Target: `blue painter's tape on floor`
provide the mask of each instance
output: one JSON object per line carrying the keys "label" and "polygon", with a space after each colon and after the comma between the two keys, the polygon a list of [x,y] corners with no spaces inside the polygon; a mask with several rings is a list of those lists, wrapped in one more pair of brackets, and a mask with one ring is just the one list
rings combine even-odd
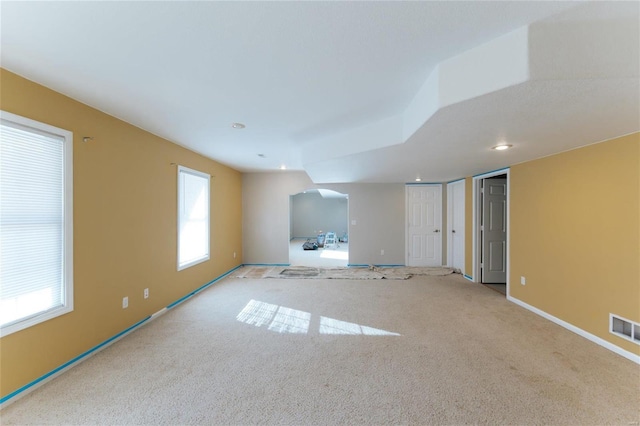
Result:
{"label": "blue painter's tape on floor", "polygon": [[[134,330],[152,318],[152,316],[148,316],[124,330],[65,363],[9,394],[0,398],[0,406],[6,402],[50,377],[56,374],[78,362],[117,339]],[[213,280],[207,283],[183,297],[167,306],[167,308],[171,308],[208,287],[209,286],[227,276],[243,265],[239,265]]]}
{"label": "blue painter's tape on floor", "polygon": [[150,316],[140,321],[121,332],[76,357],[33,381],[11,393],[4,397],[0,398],[0,405],[35,385],[64,369],[81,360],[101,348],[110,343],[114,340],[119,338],[148,321],[152,317]]}

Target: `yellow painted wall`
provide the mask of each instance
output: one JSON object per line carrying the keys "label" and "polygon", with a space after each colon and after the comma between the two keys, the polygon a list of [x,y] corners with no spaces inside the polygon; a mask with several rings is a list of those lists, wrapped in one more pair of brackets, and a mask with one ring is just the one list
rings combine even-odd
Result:
{"label": "yellow painted wall", "polygon": [[[8,394],[102,342],[238,265],[242,258],[242,225],[241,174],[227,167],[2,69],[0,73],[0,109],[71,131],[74,137],[74,311],[70,313],[0,339],[0,397]],[[169,163],[176,163],[211,174],[211,260],[179,272],[176,268],[177,232],[177,167]],[[129,296],[129,308],[122,310],[121,305],[123,296]],[[150,299],[143,299],[143,288],[150,288]],[[82,136],[93,136],[95,141],[83,143]]]}
{"label": "yellow painted wall", "polygon": [[[609,333],[609,312],[640,323],[640,133],[631,135],[564,153],[513,166],[510,173],[510,290],[512,296],[635,354],[640,354],[639,346]],[[526,276],[526,286],[520,285],[520,276]]]}

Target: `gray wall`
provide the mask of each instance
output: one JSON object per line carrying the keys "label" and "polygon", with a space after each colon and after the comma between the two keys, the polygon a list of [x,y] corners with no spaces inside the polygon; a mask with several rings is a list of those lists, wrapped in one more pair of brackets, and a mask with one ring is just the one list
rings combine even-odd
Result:
{"label": "gray wall", "polygon": [[[325,188],[349,195],[349,264],[397,264],[401,265],[405,263],[405,184],[337,184],[315,185],[304,172],[278,172],[274,173],[243,173],[243,264],[289,264],[290,208],[290,196],[312,188]],[[383,256],[379,253],[382,249],[386,252]]]}
{"label": "gray wall", "polygon": [[325,198],[317,192],[309,192],[307,193],[302,193],[291,196],[290,204],[291,208],[291,238],[304,238],[315,237],[321,231],[325,232],[332,231],[340,238],[348,229],[348,200],[344,198]]}

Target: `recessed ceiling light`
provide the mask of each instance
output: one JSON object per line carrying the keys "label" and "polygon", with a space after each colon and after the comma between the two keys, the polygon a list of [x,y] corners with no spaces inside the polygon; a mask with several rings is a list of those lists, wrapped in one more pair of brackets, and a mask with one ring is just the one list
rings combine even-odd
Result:
{"label": "recessed ceiling light", "polygon": [[420,177],[416,177],[418,178],[415,178],[416,183],[417,182],[421,182],[422,179]]}
{"label": "recessed ceiling light", "polygon": [[282,164],[284,165],[282,165],[279,167],[281,170],[285,170],[286,169],[286,165]]}
{"label": "recessed ceiling light", "polygon": [[244,129],[246,127],[245,124],[237,122],[235,122],[231,124],[231,127],[235,129]]}
{"label": "recessed ceiling light", "polygon": [[493,147],[491,148],[498,151],[506,150],[512,147],[514,145],[510,144],[500,144]]}

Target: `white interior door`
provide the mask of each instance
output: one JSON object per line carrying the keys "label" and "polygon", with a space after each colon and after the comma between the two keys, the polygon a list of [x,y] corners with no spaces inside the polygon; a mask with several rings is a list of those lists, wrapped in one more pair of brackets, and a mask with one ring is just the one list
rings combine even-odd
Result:
{"label": "white interior door", "polygon": [[481,263],[482,279],[482,283],[506,283],[506,234],[507,228],[506,217],[506,193],[507,179],[484,179],[483,185],[482,202],[482,207],[483,211],[481,233],[482,231],[482,259]]}
{"label": "white interior door", "polygon": [[442,266],[442,235],[441,231],[442,215],[442,185],[411,185],[406,187],[407,213],[407,247],[406,262],[407,266]]}
{"label": "white interior door", "polygon": [[465,181],[461,180],[447,185],[447,193],[448,207],[447,211],[448,219],[448,263],[450,267],[460,270],[462,274],[465,274]]}

